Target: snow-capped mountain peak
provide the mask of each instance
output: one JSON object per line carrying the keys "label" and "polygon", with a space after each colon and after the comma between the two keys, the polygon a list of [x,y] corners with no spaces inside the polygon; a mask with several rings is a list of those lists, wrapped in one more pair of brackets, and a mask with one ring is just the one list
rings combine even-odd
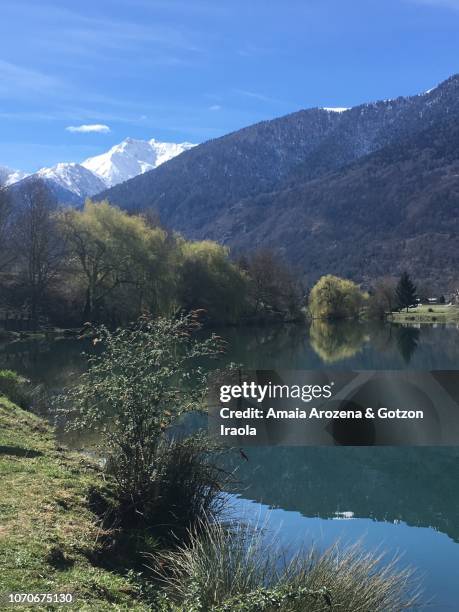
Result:
{"label": "snow-capped mountain peak", "polygon": [[59,163],[55,166],[51,168],[42,168],[34,175],[40,178],[50,181],[52,181],[60,187],[69,191],[82,198],[93,195],[101,191],[105,188],[105,184],[102,179],[86,168],[79,164],[73,163]]}
{"label": "snow-capped mountain peak", "polygon": [[16,182],[25,178],[27,174],[19,170],[14,170],[8,167],[4,166],[0,166],[0,186],[3,186],[7,187]]}
{"label": "snow-capped mountain peak", "polygon": [[61,198],[67,198],[72,201],[82,200],[117,184],[125,181],[156,167],[196,145],[187,142],[181,143],[173,143],[161,142],[154,139],[144,140],[127,138],[120,143],[112,147],[108,152],[87,159],[80,164],[72,162],[66,163],[59,163],[52,167],[45,167],[30,175],[23,172],[0,166],[0,185],[9,186],[27,177],[36,177],[47,181],[54,192]]}
{"label": "snow-capped mountain peak", "polygon": [[114,146],[106,153],[85,160],[82,165],[104,180],[106,186],[110,187],[116,184],[153,169],[195,145],[187,142],[181,143],[174,143],[160,142],[152,138],[147,141],[127,138],[120,143]]}

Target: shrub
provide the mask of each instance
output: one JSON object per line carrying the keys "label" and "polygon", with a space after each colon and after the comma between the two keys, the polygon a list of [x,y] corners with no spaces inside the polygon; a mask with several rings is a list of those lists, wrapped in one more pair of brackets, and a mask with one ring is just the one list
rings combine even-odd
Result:
{"label": "shrub", "polygon": [[406,609],[420,601],[417,581],[412,570],[400,568],[398,558],[384,563],[384,555],[366,553],[359,544],[343,550],[337,545],[321,554],[299,552],[290,560],[274,541],[270,545],[260,531],[241,526],[232,531],[216,524],[208,525],[203,536],[192,536],[190,545],[161,555],[153,569],[164,585],[159,601],[164,610],[228,612],[255,612],[280,610],[294,612],[324,612],[329,610],[368,611],[377,612]]}
{"label": "shrub", "polygon": [[[136,484],[137,476],[138,462],[125,463],[126,455],[116,455],[111,458],[109,466],[110,473],[115,475],[118,486],[121,516],[124,524],[141,523],[152,529],[153,533],[165,543],[172,544],[186,540],[190,530],[198,530],[204,519],[208,517],[217,518],[223,508],[222,490],[227,479],[227,473],[218,467],[213,460],[217,449],[213,447],[205,435],[197,435],[181,440],[168,440],[163,438],[158,442],[150,470],[141,470],[146,477],[140,485]],[[127,496],[130,490],[136,491],[134,497]]]}
{"label": "shrub", "polygon": [[216,358],[222,351],[222,340],[214,335],[203,340],[196,334],[200,329],[197,312],[174,319],[143,317],[129,329],[120,329],[112,332],[103,326],[94,329],[93,344],[102,346],[102,352],[90,357],[88,371],[82,375],[78,384],[57,400],[71,418],[69,427],[94,429],[100,436],[101,454],[107,458],[107,467],[116,481],[116,492],[125,521],[136,522],[162,528],[167,533],[192,526],[195,516],[215,509],[219,479],[217,470],[209,465],[206,459],[209,451],[202,438],[185,441],[168,441],[169,429],[182,413],[203,408],[206,400],[208,375],[202,364],[203,358]]}

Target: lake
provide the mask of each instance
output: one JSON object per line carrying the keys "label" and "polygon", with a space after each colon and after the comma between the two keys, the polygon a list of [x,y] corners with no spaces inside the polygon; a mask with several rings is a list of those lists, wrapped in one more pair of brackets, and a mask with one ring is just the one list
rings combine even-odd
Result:
{"label": "lake", "polygon": [[[327,547],[339,538],[345,544],[361,539],[369,549],[381,548],[391,554],[402,553],[404,562],[418,568],[424,579],[425,597],[432,600],[430,611],[458,610],[459,596],[459,448],[341,447],[337,448],[259,447],[245,450],[249,461],[234,456],[230,465],[237,468],[238,485],[232,493],[233,514],[263,524],[267,518],[271,529],[277,533],[283,544],[291,549],[312,542],[319,548]],[[230,343],[226,359],[254,369],[318,369],[323,368],[387,370],[411,369],[418,370],[459,369],[459,328],[445,325],[413,327],[348,323],[335,326],[319,323],[310,328],[295,326],[217,330]],[[53,391],[69,383],[85,368],[81,354],[83,343],[69,338],[48,342],[18,342],[0,347],[0,366],[16,370]]]}

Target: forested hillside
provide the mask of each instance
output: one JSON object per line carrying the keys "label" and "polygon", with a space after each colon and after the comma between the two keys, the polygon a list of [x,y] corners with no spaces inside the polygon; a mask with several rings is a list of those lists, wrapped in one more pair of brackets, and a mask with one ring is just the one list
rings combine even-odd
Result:
{"label": "forested hillside", "polygon": [[164,225],[195,239],[210,238],[231,247],[235,253],[269,245],[295,265],[308,282],[329,271],[362,280],[394,272],[406,267],[422,277],[435,280],[446,268],[449,276],[457,262],[457,211],[456,170],[459,116],[459,76],[454,76],[432,90],[421,95],[363,105],[341,112],[319,109],[311,109],[252,126],[196,147],[154,170],[115,187],[98,196],[131,211],[155,210]]}

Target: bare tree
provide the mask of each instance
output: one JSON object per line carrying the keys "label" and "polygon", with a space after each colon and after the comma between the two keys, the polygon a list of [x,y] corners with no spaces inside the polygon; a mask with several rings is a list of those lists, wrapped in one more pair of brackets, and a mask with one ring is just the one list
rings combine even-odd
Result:
{"label": "bare tree", "polygon": [[14,259],[13,251],[11,248],[10,233],[11,229],[12,209],[12,200],[6,188],[0,186],[0,272],[2,271],[10,265]]}
{"label": "bare tree", "polygon": [[32,180],[24,187],[14,225],[14,241],[18,254],[19,276],[25,288],[27,302],[30,308],[31,318],[35,328],[38,322],[38,317],[47,291],[58,271],[63,257],[64,243],[58,231],[55,216],[57,204],[44,183],[39,180]]}
{"label": "bare tree", "polygon": [[289,269],[274,252],[268,249],[260,249],[241,261],[240,266],[246,270],[251,280],[251,291],[254,310],[256,316],[264,307],[278,312],[284,311],[294,315],[298,313],[301,306],[301,298],[302,292],[298,282]]}
{"label": "bare tree", "polygon": [[371,317],[375,318],[384,319],[386,315],[394,310],[396,306],[396,280],[390,277],[385,277],[378,280],[371,293],[368,306]]}

